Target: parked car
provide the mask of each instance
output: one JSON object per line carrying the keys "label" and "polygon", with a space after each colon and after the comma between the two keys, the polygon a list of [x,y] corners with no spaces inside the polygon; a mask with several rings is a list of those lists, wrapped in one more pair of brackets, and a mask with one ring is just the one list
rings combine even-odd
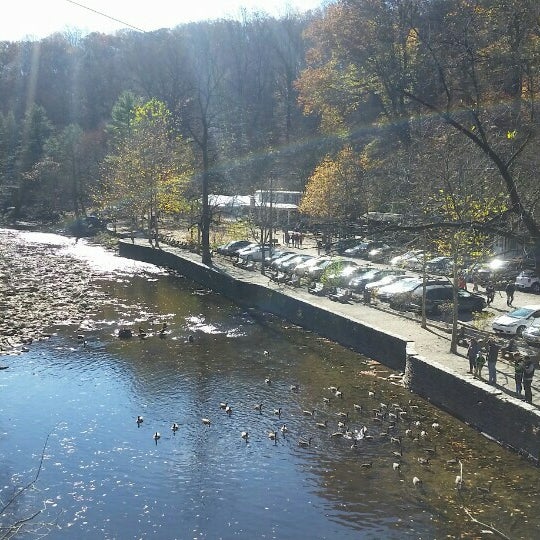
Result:
{"label": "parked car", "polygon": [[393,252],[393,248],[387,244],[383,244],[376,248],[371,249],[367,255],[367,259],[372,262],[383,263],[387,262],[391,256]]}
{"label": "parked car", "polygon": [[280,256],[270,261],[269,267],[274,270],[279,271],[280,267],[281,264],[286,261],[297,256],[297,252],[290,251],[292,252],[285,252]]}
{"label": "parked car", "polygon": [[366,240],[357,244],[354,246],[347,249],[343,252],[343,255],[349,257],[354,257],[367,258],[370,251],[373,249],[379,248],[385,244],[383,242],[370,240]]}
{"label": "parked car", "polygon": [[523,331],[522,336],[526,343],[531,346],[540,347],[540,320],[524,330]]}
{"label": "parked car", "polygon": [[417,257],[424,252],[418,249],[414,249],[406,252],[400,255],[393,257],[390,261],[390,265],[393,266],[403,267],[408,259]]}
{"label": "parked car", "polygon": [[325,273],[332,274],[330,273],[341,271],[345,269],[345,267],[352,266],[357,267],[358,265],[356,262],[344,259],[336,258],[326,260],[316,265],[309,270],[308,276],[311,281],[320,281]]}
{"label": "parked car", "polygon": [[421,278],[414,276],[408,276],[408,277],[379,288],[377,296],[380,300],[385,302],[389,302],[392,296],[403,293],[409,290],[411,290],[421,282]]}
{"label": "parked car", "polygon": [[356,276],[361,275],[370,270],[367,268],[355,265],[347,264],[347,265],[339,267],[332,271],[326,270],[324,274],[326,283],[335,287],[345,288],[349,288],[350,282],[356,278]]}
{"label": "parked car", "polygon": [[533,270],[524,270],[515,278],[515,285],[517,290],[529,290],[536,294],[540,294],[540,278],[537,272]]}
{"label": "parked car", "polygon": [[521,336],[525,329],[534,325],[538,322],[540,322],[540,305],[527,305],[495,318],[492,323],[492,329],[496,332],[513,335]]}
{"label": "parked car", "polygon": [[[425,303],[426,313],[431,314],[440,313],[441,307],[445,304],[452,304],[453,300],[453,286],[449,283],[444,284],[432,285],[426,286]],[[479,312],[486,308],[486,300],[484,296],[461,289],[457,290],[458,311],[467,312]],[[420,312],[422,308],[423,287],[421,286],[413,290],[401,306],[403,308],[411,311]]]}
{"label": "parked car", "polygon": [[255,247],[251,247],[245,248],[237,252],[239,258],[248,261],[261,261],[263,258],[263,253],[265,259],[270,259],[277,249],[269,246],[264,246],[256,245]]}
{"label": "parked car", "polygon": [[395,274],[396,272],[400,272],[399,270],[387,269],[371,268],[360,274],[351,279],[349,283],[349,287],[353,290],[357,292],[363,291],[366,285],[371,282],[379,280],[387,275]]}
{"label": "parked car", "polygon": [[523,269],[523,261],[520,259],[507,259],[495,258],[485,265],[480,267],[476,272],[480,284],[484,285],[490,281],[497,282],[514,281]]}
{"label": "parked car", "polygon": [[225,244],[218,246],[216,250],[219,254],[230,256],[236,255],[238,250],[246,248],[248,246],[256,246],[253,242],[246,240],[239,240],[235,241],[231,241]]}
{"label": "parked car", "polygon": [[343,238],[338,240],[331,245],[331,251],[339,254],[343,254],[345,250],[354,246],[360,243],[364,239],[357,237],[351,237],[347,238]]}
{"label": "parked car", "polygon": [[297,254],[296,256],[289,258],[281,263],[279,266],[279,271],[287,273],[292,273],[297,265],[310,259],[315,258],[311,255],[305,254]]}
{"label": "parked car", "polygon": [[438,256],[433,258],[426,261],[426,272],[433,274],[437,274],[448,275],[452,273],[453,265],[453,261],[452,257],[444,256]]}
{"label": "parked car", "polygon": [[370,291],[372,292],[386,286],[396,282],[410,277],[410,275],[402,274],[393,274],[385,276],[379,280],[368,283],[365,285],[364,290]]}
{"label": "parked car", "polygon": [[299,277],[303,277],[308,275],[310,269],[314,267],[320,263],[325,260],[332,260],[331,256],[318,256],[311,259],[303,262],[296,266],[293,273]]}

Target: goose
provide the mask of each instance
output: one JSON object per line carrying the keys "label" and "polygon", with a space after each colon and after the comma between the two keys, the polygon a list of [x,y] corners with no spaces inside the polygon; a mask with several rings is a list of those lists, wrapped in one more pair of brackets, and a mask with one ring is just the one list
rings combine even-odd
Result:
{"label": "goose", "polygon": [[159,432],[155,432],[153,436],[153,438],[157,443],[157,440],[159,440],[161,436]]}
{"label": "goose", "polygon": [[327,428],[327,420],[323,421],[325,422],[320,422],[316,423],[316,425],[317,427],[322,429]]}
{"label": "goose", "polygon": [[362,463],[360,466],[363,468],[372,468],[372,462],[365,462],[367,463]]}
{"label": "goose", "polygon": [[440,431],[440,424],[436,422],[435,422],[433,423],[432,424],[432,428],[437,431]]}
{"label": "goose", "polygon": [[138,331],[138,336],[143,339],[147,337],[147,332],[139,326]]}
{"label": "goose", "polygon": [[167,328],[168,326],[166,322],[165,321],[162,325],[162,326],[158,333],[160,337],[165,337],[167,332]]}
{"label": "goose", "polygon": [[335,396],[339,398],[343,399],[343,395],[342,391],[338,390],[335,392]]}
{"label": "goose", "polygon": [[398,417],[397,416],[395,413],[389,412],[388,415],[388,419],[391,420],[397,420]]}
{"label": "goose", "polygon": [[399,417],[401,420],[405,420],[407,417],[407,412],[405,411],[399,411],[398,413]]}
{"label": "goose", "polygon": [[391,437],[390,441],[395,444],[399,445],[400,446],[402,445],[402,441],[401,436],[397,437]]}
{"label": "goose", "polygon": [[363,408],[362,405],[358,404],[354,403],[356,404],[353,404],[354,410],[358,411],[362,411]]}
{"label": "goose", "polygon": [[353,451],[354,450],[358,448],[358,443],[356,439],[355,439],[350,447]]}
{"label": "goose", "polygon": [[392,466],[393,468],[393,470],[399,470],[401,465],[399,462],[393,462]]}
{"label": "goose", "polygon": [[282,409],[280,408],[276,409],[274,409],[274,415],[278,415],[276,416],[280,417],[282,413]]}
{"label": "goose", "polygon": [[268,434],[268,438],[272,440],[277,440],[277,433],[274,429],[274,431],[269,431]]}
{"label": "goose", "polygon": [[342,421],[339,421],[338,424],[338,428],[342,429],[345,428],[346,424]]}
{"label": "goose", "polygon": [[287,424],[283,424],[280,429],[280,431],[284,434],[288,432],[288,427],[285,425]]}
{"label": "goose", "polygon": [[310,416],[314,416],[315,414],[315,409],[311,409],[313,410],[303,410],[303,415]]}
{"label": "goose", "polygon": [[408,437],[412,437],[413,434],[411,429],[406,429],[405,431],[405,435]]}
{"label": "goose", "polygon": [[291,385],[290,386],[290,390],[294,392],[298,392],[299,390],[299,384],[293,384]]}
{"label": "goose", "polygon": [[231,407],[227,405],[225,409],[225,412],[229,415],[233,414],[231,413],[233,412]]}
{"label": "goose", "polygon": [[392,455],[397,458],[401,458],[403,455],[403,454],[401,447],[399,451],[392,451]]}
{"label": "goose", "polygon": [[142,424],[144,420],[142,416],[138,415],[137,418],[136,422],[138,425]]}
{"label": "goose", "polygon": [[338,414],[336,415],[343,418],[347,418],[348,420],[349,414],[348,412],[339,412],[335,414]]}
{"label": "goose", "polygon": [[348,440],[353,439],[354,435],[354,432],[350,431],[350,429],[346,428],[343,437]]}
{"label": "goose", "polygon": [[267,385],[271,385],[271,381],[272,382],[270,378],[268,377],[265,378],[265,382]]}
{"label": "goose", "polygon": [[128,339],[132,337],[133,333],[131,329],[127,328],[120,328],[118,331],[118,338],[123,339]]}
{"label": "goose", "polygon": [[332,438],[340,438],[344,436],[345,435],[341,432],[334,432],[329,436]]}
{"label": "goose", "polygon": [[173,423],[171,427],[171,429],[174,433],[175,432],[179,430],[179,425],[177,423]]}
{"label": "goose", "polygon": [[369,397],[373,397],[375,396],[375,392],[371,391],[368,391],[368,395]]}
{"label": "goose", "polygon": [[417,461],[419,461],[417,462],[423,465],[426,465],[430,463],[430,460],[428,458],[418,457]]}
{"label": "goose", "polygon": [[388,407],[387,404],[381,402],[380,405],[381,410],[387,410]]}
{"label": "goose", "polygon": [[340,390],[338,389],[341,387],[337,386],[332,386],[328,387],[329,388],[327,389],[331,392],[335,393]]}
{"label": "goose", "polygon": [[262,414],[262,412],[263,404],[261,403],[254,405],[254,410],[255,410]]}
{"label": "goose", "polygon": [[263,353],[264,356],[269,356],[270,354],[268,350],[264,350]]}
{"label": "goose", "polygon": [[422,483],[421,479],[416,476],[412,478],[412,482],[415,487],[416,486],[421,485]]}
{"label": "goose", "polygon": [[298,440],[298,446],[303,447],[309,447],[311,444],[312,438],[310,437],[307,441],[303,439]]}
{"label": "goose", "polygon": [[326,397],[323,397],[323,402],[328,404],[329,402],[330,404],[330,398]]}
{"label": "goose", "polygon": [[488,481],[487,484],[487,486],[477,486],[476,489],[478,493],[482,494],[486,494],[491,492],[492,485],[492,481]]}
{"label": "goose", "polygon": [[219,407],[221,408],[219,409],[226,409],[228,405],[228,402],[224,402],[220,403]]}
{"label": "goose", "polygon": [[207,418],[202,418],[202,423],[205,425],[210,426],[211,424],[211,420]]}
{"label": "goose", "polygon": [[247,431],[243,431],[242,433],[241,431],[241,438],[247,441],[249,437],[249,433]]}

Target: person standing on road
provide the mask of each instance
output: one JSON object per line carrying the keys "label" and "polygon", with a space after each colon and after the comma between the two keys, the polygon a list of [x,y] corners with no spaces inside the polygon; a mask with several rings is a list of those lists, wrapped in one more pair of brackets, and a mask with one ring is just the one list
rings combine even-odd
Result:
{"label": "person standing on road", "polygon": [[475,338],[472,338],[469,345],[467,352],[467,357],[469,361],[469,373],[474,374],[476,371],[476,361],[480,348],[478,342]]}
{"label": "person standing on road", "polygon": [[505,290],[507,297],[507,306],[512,306],[513,300],[514,300],[515,286],[514,282],[510,281],[508,281],[506,285]]}
{"label": "person standing on road", "polygon": [[496,365],[499,353],[500,348],[494,340],[490,339],[487,346],[487,353],[488,375],[488,380],[489,384],[496,385]]}
{"label": "person standing on road", "polygon": [[524,356],[523,367],[523,385],[525,397],[525,401],[528,403],[532,403],[532,392],[531,388],[535,370],[536,366],[533,360],[528,356]]}
{"label": "person standing on road", "polygon": [[490,306],[493,301],[494,301],[495,293],[495,289],[494,285],[492,281],[490,281],[487,285],[485,290],[486,294],[487,306]]}
{"label": "person standing on road", "polygon": [[519,355],[515,355],[513,360],[514,366],[514,376],[516,389],[516,393],[517,397],[522,397],[523,373],[523,362],[522,357],[521,359]]}

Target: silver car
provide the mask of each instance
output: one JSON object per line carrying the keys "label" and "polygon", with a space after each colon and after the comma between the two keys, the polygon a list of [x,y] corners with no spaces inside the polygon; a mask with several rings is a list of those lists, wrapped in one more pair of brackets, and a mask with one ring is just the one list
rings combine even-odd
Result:
{"label": "silver car", "polygon": [[526,343],[531,346],[540,347],[540,322],[538,322],[523,330],[522,336]]}

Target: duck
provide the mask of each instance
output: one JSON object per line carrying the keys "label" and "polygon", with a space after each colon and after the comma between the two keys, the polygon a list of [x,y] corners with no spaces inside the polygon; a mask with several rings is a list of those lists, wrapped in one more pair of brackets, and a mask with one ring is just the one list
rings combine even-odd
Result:
{"label": "duck", "polygon": [[399,470],[401,466],[402,465],[398,462],[393,462],[392,466],[393,468],[393,470]]}
{"label": "duck", "polygon": [[247,441],[249,437],[249,433],[247,431],[243,431],[242,433],[241,431],[241,438]]}
{"label": "duck", "polygon": [[174,433],[175,432],[179,430],[179,425],[177,423],[173,423],[171,427],[171,429]]}
{"label": "duck", "polygon": [[159,432],[156,431],[153,436],[153,438],[157,443],[157,440],[159,440],[161,436]]}
{"label": "duck", "polygon": [[353,404],[353,406],[354,410],[359,411],[361,412],[363,409],[362,405],[358,404],[354,403],[356,404]]}
{"label": "duck", "polygon": [[375,392],[371,391],[368,391],[368,396],[371,397],[375,397]]}
{"label": "duck", "polygon": [[205,425],[210,426],[211,424],[211,420],[207,418],[202,418],[202,423]]}
{"label": "duck", "polygon": [[136,421],[137,424],[139,425],[143,423],[144,421],[143,417],[140,415],[138,415]]}
{"label": "duck", "polygon": [[372,468],[372,462],[365,462],[367,463],[362,463],[360,466],[363,468]]}
{"label": "duck", "polygon": [[323,397],[323,402],[328,404],[329,402],[330,404],[330,398],[326,397]]}
{"label": "duck", "polygon": [[324,420],[324,422],[320,422],[316,423],[316,425],[317,427],[322,429],[327,428],[327,420]]}
{"label": "duck", "polygon": [[255,410],[262,414],[262,412],[263,404],[261,403],[254,405],[254,410]]}
{"label": "duck", "polygon": [[343,432],[341,432],[337,431],[339,432],[334,432],[329,436],[332,438],[342,438],[344,436]]}
{"label": "duck", "polygon": [[422,484],[422,480],[419,477],[415,476],[414,476],[412,480],[412,482],[414,486],[418,486]]}
{"label": "duck", "polygon": [[328,389],[329,391],[334,393],[335,394],[338,390],[339,392],[340,387],[338,386],[329,386]]}
{"label": "duck", "polygon": [[225,409],[227,408],[228,404],[228,402],[223,402],[219,404],[220,409],[226,410]]}
{"label": "duck", "polygon": [[339,412],[335,414],[338,414],[336,415],[343,418],[347,418],[348,420],[349,414],[348,412]]}
{"label": "duck", "polygon": [[339,390],[337,390],[334,395],[339,398],[343,399],[343,392]]}
{"label": "duck", "polygon": [[311,436],[307,441],[303,439],[299,439],[298,442],[298,446],[303,447],[309,447],[311,444],[312,440]]}

